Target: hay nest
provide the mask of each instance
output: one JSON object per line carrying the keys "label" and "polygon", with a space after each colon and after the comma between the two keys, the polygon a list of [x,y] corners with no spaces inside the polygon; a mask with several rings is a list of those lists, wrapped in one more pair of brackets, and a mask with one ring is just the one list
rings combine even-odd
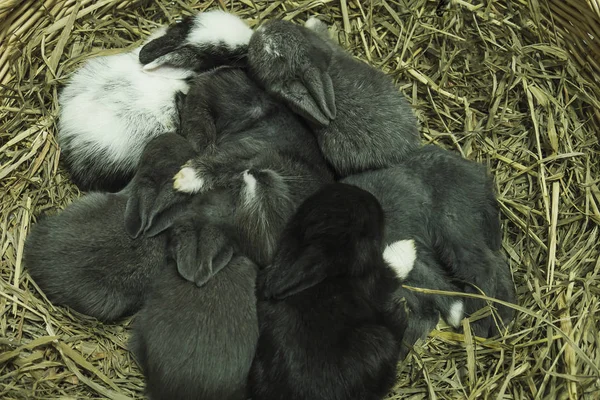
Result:
{"label": "hay nest", "polygon": [[125,348],[130,321],[108,326],[49,303],[28,275],[22,260],[23,245],[29,228],[41,212],[59,210],[80,195],[58,163],[60,154],[55,140],[58,88],[85,58],[139,44],[152,28],[193,12],[218,7],[235,12],[254,25],[265,19],[280,18],[302,21],[314,14],[335,25],[341,42],[356,55],[392,75],[417,111],[425,140],[460,152],[464,157],[485,163],[494,172],[502,210],[504,247],[511,264],[519,299],[516,321],[504,338],[483,341],[467,332],[459,335],[441,324],[404,364],[390,398],[471,398],[526,399],[599,398],[600,382],[600,228],[600,65],[600,7],[596,0],[452,0],[441,17],[436,14],[436,0],[189,1],[81,0],[0,0],[0,195],[0,399],[97,398],[123,399],[143,396],[143,377]]}

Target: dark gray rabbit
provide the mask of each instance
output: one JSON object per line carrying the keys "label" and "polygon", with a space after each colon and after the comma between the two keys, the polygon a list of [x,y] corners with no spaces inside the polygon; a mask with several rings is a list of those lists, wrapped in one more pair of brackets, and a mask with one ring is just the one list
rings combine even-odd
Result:
{"label": "dark gray rabbit", "polygon": [[130,346],[146,377],[146,391],[151,400],[165,399],[241,400],[247,400],[247,378],[255,352],[258,336],[255,289],[256,266],[245,257],[236,256],[216,275],[200,288],[182,278],[172,263],[168,265],[161,277],[149,292],[148,298],[142,310],[136,315]]}
{"label": "dark gray rabbit", "polygon": [[[168,134],[155,138],[146,146],[138,172],[130,184],[120,193],[91,193],[75,201],[56,216],[47,216],[34,225],[26,241],[24,259],[30,275],[52,302],[70,307],[77,311],[105,321],[111,321],[134,313],[140,308],[149,283],[166,267],[167,237],[163,236],[132,238],[126,230],[124,222],[125,211],[132,208],[132,195],[146,191],[153,178],[165,172],[171,174],[178,169],[182,162],[192,156],[193,152],[185,139],[174,134]],[[169,171],[169,163],[174,164]]]}
{"label": "dark gray rabbit", "polygon": [[260,329],[259,342],[249,378],[249,386],[252,398],[261,400],[282,399],[374,400],[383,398],[395,382],[399,350],[405,327],[406,317],[403,306],[393,303],[393,295],[400,285],[398,280],[382,258],[384,221],[381,207],[372,195],[354,186],[337,183],[324,187],[302,203],[286,227],[272,264],[258,273],[257,284],[258,310]]}
{"label": "dark gray rabbit", "polygon": [[57,215],[45,217],[34,225],[25,243],[24,260],[30,275],[53,304],[68,306],[77,311],[104,321],[112,321],[134,313],[141,307],[147,285],[166,267],[166,238],[162,236],[133,240],[126,234],[123,224],[123,215],[128,197],[123,194],[91,193],[74,202]]}
{"label": "dark gray rabbit", "polygon": [[[156,208],[146,208],[147,216],[142,219],[139,232],[161,230],[151,225],[156,215],[165,212],[173,203],[170,198],[174,187],[179,196],[204,196],[215,190],[227,192],[234,206],[226,211],[234,216],[228,228],[244,254],[260,265],[265,265],[270,261],[277,238],[288,218],[304,199],[324,184],[333,181],[333,176],[321,154],[315,139],[305,125],[288,109],[272,98],[254,84],[241,69],[222,67],[197,78],[189,92],[181,101],[181,135],[187,138],[200,153],[197,157],[191,159],[177,174],[173,183],[168,179],[163,180],[168,187],[149,197]],[[185,276],[195,276],[190,270]]]}
{"label": "dark gray rabbit", "polygon": [[325,36],[323,23],[315,19],[310,19],[307,24],[311,29],[285,21],[269,21],[255,31],[250,40],[248,51],[248,62],[253,77],[269,92],[281,100],[309,122],[318,140],[322,152],[340,178],[367,170],[387,167],[397,164],[418,148],[420,143],[416,119],[410,106],[388,76],[365,63],[354,58]]}
{"label": "dark gray rabbit", "polygon": [[[435,146],[429,145],[418,150],[399,166],[383,170],[367,172],[346,178],[343,182],[355,185],[370,192],[378,198],[386,214],[385,257],[392,265],[396,259],[398,274],[406,285],[433,289],[479,293],[472,285],[479,287],[487,295],[511,302],[516,299],[509,268],[500,253],[501,237],[498,206],[491,178],[487,174],[483,166],[463,159],[458,155]],[[416,316],[410,316],[408,332],[414,332],[416,337],[427,334],[435,324],[438,311],[451,325],[458,326],[464,313],[470,315],[484,305],[482,301],[412,293],[402,291]],[[489,336],[498,332],[494,319],[489,316],[472,324],[478,336]],[[513,310],[503,306],[497,306],[502,321],[506,323],[512,318]]]}

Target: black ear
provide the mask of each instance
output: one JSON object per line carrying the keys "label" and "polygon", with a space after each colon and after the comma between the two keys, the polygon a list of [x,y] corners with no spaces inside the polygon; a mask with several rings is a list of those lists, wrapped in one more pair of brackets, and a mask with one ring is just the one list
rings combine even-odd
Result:
{"label": "black ear", "polygon": [[324,267],[318,263],[310,253],[304,253],[295,261],[290,264],[276,261],[261,271],[258,277],[258,286],[259,296],[266,298],[282,299],[301,292],[310,288],[321,282],[327,277],[326,272]]}
{"label": "black ear", "polygon": [[[150,62],[144,65],[143,70],[147,73],[175,79],[185,79],[195,76],[195,71],[199,63],[197,51],[188,45],[183,45],[155,58]],[[140,52],[140,60],[142,57],[142,52]],[[148,44],[151,45],[154,41]],[[161,38],[155,40],[160,40]]]}
{"label": "black ear", "polygon": [[297,79],[283,83],[282,85],[274,85],[272,90],[284,100],[292,110],[304,118],[316,124],[323,126],[328,126],[331,120],[336,117],[335,96],[332,82],[328,72],[321,72],[315,68],[309,68],[304,74],[302,80]]}

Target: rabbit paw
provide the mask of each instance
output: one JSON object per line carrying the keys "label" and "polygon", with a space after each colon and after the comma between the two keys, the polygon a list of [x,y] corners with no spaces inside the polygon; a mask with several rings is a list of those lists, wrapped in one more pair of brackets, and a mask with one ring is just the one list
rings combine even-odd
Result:
{"label": "rabbit paw", "polygon": [[206,182],[204,178],[198,175],[197,171],[193,168],[189,166],[184,166],[174,177],[174,181],[173,185],[174,189],[180,192],[192,194],[197,193],[206,189]]}

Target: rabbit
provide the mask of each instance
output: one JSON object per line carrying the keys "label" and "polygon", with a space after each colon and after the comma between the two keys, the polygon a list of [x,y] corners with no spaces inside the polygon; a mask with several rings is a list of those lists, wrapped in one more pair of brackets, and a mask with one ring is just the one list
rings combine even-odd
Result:
{"label": "rabbit", "polygon": [[47,216],[34,225],[25,242],[24,261],[31,277],[53,304],[67,306],[79,312],[106,322],[111,322],[133,314],[141,307],[147,286],[166,266],[166,238],[162,236],[132,240],[125,232],[123,226],[123,214],[128,197],[122,193],[104,193],[92,192],[74,202],[58,215]]}
{"label": "rabbit", "polygon": [[[370,171],[345,178],[342,182],[359,187],[373,194],[380,201],[386,216],[386,228],[385,239],[387,255],[386,259],[412,260],[395,269],[405,285],[449,291],[460,291],[480,293],[470,285],[476,285],[490,297],[498,296],[504,301],[515,302],[515,293],[509,269],[499,252],[501,247],[501,237],[498,206],[492,182],[482,165],[463,159],[458,155],[433,145],[427,145],[418,150],[398,166],[378,171]],[[459,327],[463,315],[470,315],[485,304],[481,301],[469,298],[462,299],[420,294],[403,290],[398,292],[405,296],[413,313],[420,314],[418,318],[410,317],[407,342],[427,334],[436,323],[438,311],[453,327]],[[492,318],[486,318],[472,323],[476,335],[485,337],[497,334],[498,330]],[[498,306],[502,322],[507,323],[512,319],[513,313],[508,307]]]}
{"label": "rabbit", "polygon": [[[182,103],[180,134],[188,139],[199,155],[189,160],[174,177],[172,189],[181,195],[204,195],[214,190],[226,190],[235,201],[233,210],[236,218],[229,227],[235,231],[234,236],[243,249],[242,253],[263,267],[269,262],[279,233],[297,206],[305,198],[324,184],[333,182],[333,175],[321,154],[315,139],[307,128],[292,112],[263,92],[239,68],[221,67],[197,78]],[[149,212],[141,227],[141,232],[155,232],[161,229],[151,226],[153,218]],[[150,213],[156,214],[171,204],[166,202],[164,207],[160,207],[161,199],[159,194],[154,196],[158,208]],[[248,193],[257,194],[250,202]],[[264,193],[271,193],[274,197],[269,197]],[[248,191],[250,184],[255,190]]]}
{"label": "rabbit", "polygon": [[167,29],[165,34],[148,41],[141,48],[139,52],[139,61],[143,66],[143,70],[160,74],[174,70],[193,71],[197,73],[201,73],[223,65],[242,66],[247,65],[247,55],[248,43],[253,32],[249,26],[238,17],[230,13],[216,9],[183,18],[181,22],[172,25]]}
{"label": "rabbit", "polygon": [[[68,306],[77,311],[106,322],[110,322],[134,314],[141,306],[149,283],[157,277],[166,266],[167,237],[163,235],[133,239],[127,232],[124,222],[125,210],[132,205],[132,194],[144,191],[143,186],[148,184],[149,179],[167,171],[169,177],[193,152],[185,139],[174,134],[167,134],[153,139],[146,147],[141,159],[148,160],[160,150],[164,158],[151,163],[143,162],[134,178],[127,187],[117,193],[92,192],[75,201],[57,215],[46,216],[34,225],[25,242],[24,261],[32,278],[53,303]],[[175,163],[175,168],[169,169],[169,163]]]}
{"label": "rabbit", "polygon": [[416,117],[407,101],[395,86],[390,78],[380,71],[354,58],[326,36],[322,21],[313,18],[307,21],[308,28],[285,21],[268,21],[254,32],[248,46],[248,62],[250,74],[266,91],[282,101],[307,121],[316,137],[322,153],[335,172],[338,179],[364,171],[384,168],[396,165],[420,147],[420,139]]}
{"label": "rabbit", "polygon": [[[152,138],[162,134],[176,131],[179,123],[176,96],[188,93],[190,78],[220,62],[226,62],[223,43],[237,46],[239,41],[248,41],[252,31],[238,17],[218,11],[211,11],[186,19],[179,24],[157,30],[142,46],[131,51],[115,55],[97,57],[87,60],[80,69],[75,72],[59,95],[60,112],[59,116],[57,140],[61,149],[62,159],[74,183],[83,191],[91,190],[116,192],[123,189],[133,176],[145,144]],[[167,59],[155,59],[150,63],[143,63],[139,60],[163,52],[159,47],[164,44],[164,52],[176,45],[200,47],[205,51],[196,55],[192,63],[181,69]],[[231,51],[237,55],[236,46]]]}
{"label": "rabbit", "polygon": [[258,314],[260,334],[257,349],[248,380],[251,398],[264,400],[337,399],[381,399],[394,384],[400,344],[407,323],[403,307],[393,302],[393,295],[400,285],[391,268],[385,263],[382,256],[384,223],[381,206],[371,194],[354,186],[338,183],[325,186],[304,201],[290,220],[283,233],[272,264],[259,271],[257,279]]}
{"label": "rabbit", "polygon": [[[172,259],[162,275],[149,290],[148,297],[142,309],[135,317],[129,346],[142,369],[146,379],[146,392],[151,400],[166,399],[247,400],[247,379],[254,355],[258,338],[258,326],[255,290],[256,266],[248,259],[242,256],[235,256],[214,276],[200,288],[178,275]],[[173,259],[177,262],[178,256],[176,252]]]}

